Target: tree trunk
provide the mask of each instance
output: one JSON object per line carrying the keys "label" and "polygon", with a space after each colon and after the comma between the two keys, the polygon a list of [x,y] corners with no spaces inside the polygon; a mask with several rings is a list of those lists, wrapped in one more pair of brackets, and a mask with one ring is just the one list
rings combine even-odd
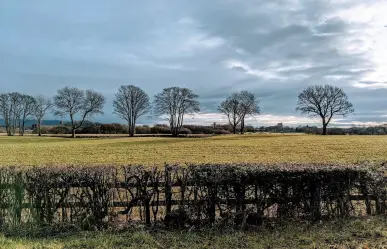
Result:
{"label": "tree trunk", "polygon": [[73,126],[72,131],[72,136],[70,137],[75,138],[75,128]]}
{"label": "tree trunk", "polygon": [[20,135],[23,136],[24,136],[25,125],[25,121],[23,117],[22,125],[20,129]]}
{"label": "tree trunk", "polygon": [[323,128],[322,135],[327,135],[327,124],[323,123]]}
{"label": "tree trunk", "polygon": [[38,136],[39,136],[43,135],[41,133],[41,121],[38,121],[38,125],[37,123],[38,129]]}
{"label": "tree trunk", "polygon": [[243,118],[241,122],[241,126],[240,133],[243,134],[244,134],[244,130],[245,124],[244,125],[244,120]]}
{"label": "tree trunk", "polygon": [[233,134],[236,134],[236,125],[233,125]]}
{"label": "tree trunk", "polygon": [[178,135],[178,131],[177,127],[173,127],[175,128],[171,128],[172,136],[174,137],[178,137],[179,133]]}

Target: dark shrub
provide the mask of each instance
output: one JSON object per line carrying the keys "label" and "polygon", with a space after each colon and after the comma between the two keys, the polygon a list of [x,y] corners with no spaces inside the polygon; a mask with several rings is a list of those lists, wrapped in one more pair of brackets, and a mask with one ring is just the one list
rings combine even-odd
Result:
{"label": "dark shrub", "polygon": [[192,134],[191,130],[187,128],[183,128],[185,127],[181,128],[180,133],[181,135],[185,135],[186,136]]}
{"label": "dark shrub", "polygon": [[[106,228],[117,215],[126,215],[117,219],[131,221],[135,224],[157,225],[163,222],[167,226],[173,227],[215,225],[219,221],[241,228],[246,225],[263,225],[267,220],[271,222],[284,219],[317,221],[322,219],[339,218],[360,215],[359,209],[365,214],[387,214],[387,180],[384,174],[387,170],[385,166],[305,165],[288,164],[278,165],[235,165],[208,164],[204,165],[190,165],[183,167],[166,165],[163,169],[138,166],[52,167],[21,168],[0,167],[0,215],[3,219],[3,226],[13,225],[17,227],[24,222],[36,225],[50,226],[71,224],[84,229],[93,229]],[[31,215],[23,216],[23,209],[29,209]]]}
{"label": "dark shrub", "polygon": [[[46,126],[41,126],[41,134],[49,134],[51,129],[50,127]],[[36,128],[32,130],[32,134],[38,134],[38,129]]]}
{"label": "dark shrub", "polygon": [[102,134],[126,134],[129,132],[127,126],[121,125],[123,124],[114,123],[112,124],[103,124],[100,126],[100,130]]}
{"label": "dark shrub", "polygon": [[151,128],[147,125],[144,125],[140,126],[136,126],[135,132],[137,133],[135,134],[151,134]]}
{"label": "dark shrub", "polygon": [[67,126],[56,126],[49,129],[49,133],[52,134],[71,134],[71,128]]}
{"label": "dark shrub", "polygon": [[170,127],[167,125],[159,124],[154,125],[151,129],[151,133],[154,134],[171,134]]}
{"label": "dark shrub", "polygon": [[216,129],[212,132],[215,132],[212,134],[223,135],[227,135],[232,133],[228,130],[220,129]]}

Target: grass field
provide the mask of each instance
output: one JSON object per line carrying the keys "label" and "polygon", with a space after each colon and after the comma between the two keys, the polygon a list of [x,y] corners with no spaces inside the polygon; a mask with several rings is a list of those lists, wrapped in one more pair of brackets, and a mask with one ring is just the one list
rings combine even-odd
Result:
{"label": "grass field", "polygon": [[323,222],[315,225],[303,224],[291,224],[279,226],[274,230],[269,228],[256,231],[222,231],[210,230],[190,232],[191,231],[147,231],[139,229],[134,231],[116,232],[83,232],[66,234],[50,237],[19,237],[9,236],[5,237],[0,234],[0,248],[8,249],[35,248],[51,248],[55,249],[64,248],[84,249],[101,248],[107,249],[114,248],[212,248],[260,248],[264,249],[291,248],[325,248],[329,249],[338,248],[352,248],[356,249],[383,248],[387,248],[387,230],[385,217],[373,217],[369,219],[360,219],[352,220]]}
{"label": "grass field", "polygon": [[[222,136],[194,138],[141,137],[133,138],[85,138],[71,139],[67,138],[26,136],[27,137],[12,137],[0,136],[0,165],[12,165],[16,166],[31,165],[96,165],[111,164],[122,165],[129,164],[162,165],[166,163],[240,163],[244,162],[255,163],[339,163],[350,164],[363,161],[372,161],[379,162],[387,160],[387,136],[321,136],[307,135],[257,134],[253,135]],[[385,218],[373,217],[368,219],[360,219],[324,222],[313,226],[297,222],[288,225],[248,232],[234,231],[228,233],[212,230],[200,232],[178,231],[158,231],[153,232],[142,230],[127,231],[118,233],[108,232],[83,232],[59,235],[55,237],[29,237],[5,235],[0,233],[0,248],[196,248],[359,248],[387,248],[387,231]]]}
{"label": "grass field", "polygon": [[305,163],[343,163],[347,164],[370,160],[377,162],[387,160],[387,136],[324,136],[304,135],[258,134],[254,135],[220,136],[201,138],[164,138],[150,137],[128,138],[83,138],[75,139],[51,137],[37,137],[33,136],[19,137],[12,137],[0,136],[0,165],[72,165],[131,164],[160,165],[166,163],[238,163],[242,162],[259,163],[282,163],[286,162]]}

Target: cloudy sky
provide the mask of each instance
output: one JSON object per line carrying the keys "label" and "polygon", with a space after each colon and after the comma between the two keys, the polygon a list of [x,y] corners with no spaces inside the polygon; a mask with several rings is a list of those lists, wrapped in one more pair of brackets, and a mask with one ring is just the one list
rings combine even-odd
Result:
{"label": "cloudy sky", "polygon": [[[104,94],[108,98],[104,116],[95,117],[97,121],[118,121],[112,113],[111,103],[115,92],[120,85],[131,84],[139,86],[152,96],[163,88],[171,86],[189,87],[199,94],[202,112],[186,122],[195,123],[225,122],[224,118],[216,112],[217,106],[228,94],[243,89],[255,92],[261,99],[262,115],[249,121],[255,125],[268,125],[282,122],[286,125],[308,124],[319,124],[310,118],[299,116],[295,111],[298,93],[308,85],[328,83],[344,88],[355,107],[356,114],[334,120],[334,125],[341,126],[387,122],[387,0],[271,0],[145,0],[139,1],[117,0],[65,0],[61,1],[43,0],[0,0],[0,92],[18,91],[34,95],[39,94],[53,96],[57,89],[67,86],[74,86],[85,89],[91,88]],[[141,123],[159,122],[157,118],[146,117]]]}

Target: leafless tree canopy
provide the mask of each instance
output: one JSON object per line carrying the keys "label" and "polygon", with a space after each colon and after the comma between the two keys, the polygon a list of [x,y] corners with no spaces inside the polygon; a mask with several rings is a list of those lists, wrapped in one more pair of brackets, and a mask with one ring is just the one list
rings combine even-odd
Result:
{"label": "leafless tree canopy", "polygon": [[35,98],[31,96],[27,95],[21,95],[20,101],[21,119],[19,119],[21,124],[19,125],[20,129],[19,128],[19,133],[22,137],[24,135],[25,125],[26,120],[33,116],[34,107],[36,102]]}
{"label": "leafless tree canopy", "polygon": [[0,94],[0,114],[1,116],[4,120],[7,133],[8,137],[9,136],[13,135],[12,131],[12,127],[14,116],[14,109],[11,97],[11,94]]}
{"label": "leafless tree canopy", "polygon": [[256,115],[260,114],[259,100],[254,93],[246,91],[240,91],[242,92],[231,94],[226,100],[222,102],[218,108],[220,112],[228,117],[228,120],[233,129],[233,133],[236,134],[238,125],[240,125],[242,135],[244,132],[245,122],[245,118],[250,115]]}
{"label": "leafless tree canopy", "polygon": [[[68,115],[70,118],[72,129],[72,137],[75,137],[75,131],[81,127],[86,119],[92,118],[95,114],[103,114],[102,110],[105,103],[105,99],[103,95],[94,91],[90,90],[86,90],[86,91],[76,88],[65,87],[65,88],[60,89],[54,97],[54,105],[56,109],[55,114],[62,116]],[[79,117],[78,121],[74,120]]]}
{"label": "leafless tree canopy", "polygon": [[233,93],[235,94],[230,95],[226,100],[222,102],[218,108],[219,111],[224,114],[228,117],[228,120],[233,129],[233,133],[236,134],[237,126],[239,125],[241,121],[240,108],[240,104],[239,97],[237,93]]}
{"label": "leafless tree canopy", "polygon": [[35,101],[33,97],[15,92],[12,93],[0,94],[0,115],[4,120],[6,128],[7,134],[10,136],[15,135],[17,127],[19,129],[19,134],[24,136],[25,125],[25,121],[32,116],[33,108]]}
{"label": "leafless tree canopy", "polygon": [[41,136],[41,124],[43,119],[45,115],[52,107],[53,104],[52,103],[51,99],[47,98],[46,98],[43,96],[37,96],[35,99],[35,104],[33,110],[33,114],[37,121],[38,135]]}
{"label": "leafless tree canopy", "polygon": [[143,90],[138,87],[131,85],[121,86],[118,91],[115,95],[115,99],[113,102],[114,113],[119,117],[127,121],[129,128],[129,136],[134,136],[136,122],[139,117],[149,112],[150,108],[150,104],[149,97]]}
{"label": "leafless tree canopy", "polygon": [[168,121],[170,125],[171,131],[173,136],[178,136],[183,123],[184,115],[188,114],[192,114],[196,113],[200,111],[200,105],[198,101],[198,95],[194,94],[191,89],[175,87],[169,87],[171,88],[166,88],[159,94],[155,95],[154,106],[156,115],[165,116]]}
{"label": "leafless tree canopy", "polygon": [[354,112],[353,105],[348,101],[348,97],[342,89],[331,85],[316,85],[309,87],[300,93],[298,97],[298,102],[296,110],[301,112],[303,114],[321,117],[323,125],[323,135],[327,135],[327,127],[330,122],[335,115],[344,116]]}
{"label": "leafless tree canopy", "polygon": [[240,103],[240,107],[241,127],[241,131],[242,135],[244,133],[245,123],[245,118],[248,116],[252,116],[260,114],[260,109],[259,105],[260,101],[254,93],[247,91],[241,91],[239,94]]}

